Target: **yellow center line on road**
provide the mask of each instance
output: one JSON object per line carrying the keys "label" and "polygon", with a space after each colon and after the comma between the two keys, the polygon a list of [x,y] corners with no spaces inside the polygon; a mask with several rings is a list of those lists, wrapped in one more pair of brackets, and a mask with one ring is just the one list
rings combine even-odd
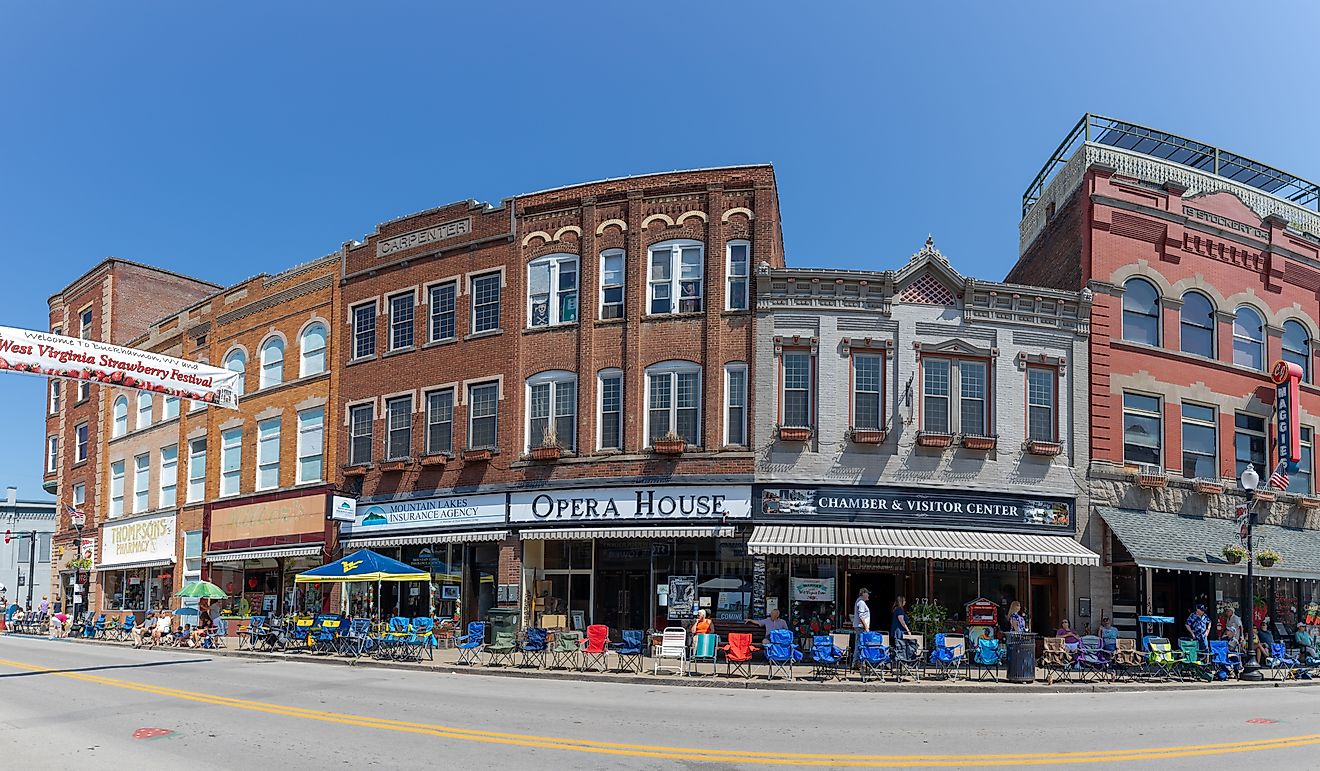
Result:
{"label": "yellow center line on road", "polygon": [[891,767],[910,766],[935,767],[969,765],[1052,765],[1168,759],[1287,749],[1320,744],[1320,733],[1249,741],[1122,750],[1116,749],[1054,753],[940,755],[875,755],[809,754],[692,748],[601,742],[592,740],[551,737],[462,728],[332,712],[248,700],[158,686],[76,672],[66,672],[0,658],[0,666],[165,697],[294,718],[467,741],[584,753],[658,759],[793,766]]}

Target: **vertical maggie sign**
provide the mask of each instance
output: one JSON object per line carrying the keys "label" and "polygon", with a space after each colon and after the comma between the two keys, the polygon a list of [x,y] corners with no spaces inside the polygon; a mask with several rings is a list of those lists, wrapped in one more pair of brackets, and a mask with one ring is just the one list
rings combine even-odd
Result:
{"label": "vertical maggie sign", "polygon": [[1299,365],[1279,359],[1271,368],[1271,377],[1276,386],[1275,414],[1276,432],[1277,462],[1285,465],[1288,471],[1297,471],[1300,460],[1300,426],[1295,414],[1299,404],[1299,383],[1302,376],[1302,371]]}

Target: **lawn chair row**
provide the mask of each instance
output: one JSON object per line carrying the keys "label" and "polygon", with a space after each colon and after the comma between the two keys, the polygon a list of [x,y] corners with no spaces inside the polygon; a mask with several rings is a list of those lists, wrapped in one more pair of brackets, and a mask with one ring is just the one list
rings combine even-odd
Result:
{"label": "lawn chair row", "polygon": [[413,618],[395,617],[384,623],[375,624],[367,618],[349,618],[339,614],[319,614],[311,617],[292,617],[284,619],[270,619],[264,616],[253,616],[247,627],[240,629],[239,647],[257,651],[280,652],[301,652],[349,656],[356,660],[369,653],[380,659],[403,661],[433,660],[436,641],[434,634],[434,620],[428,617]]}
{"label": "lawn chair row", "polygon": [[[1063,638],[1045,638],[1041,664],[1046,673],[1047,682],[1084,682],[1146,679],[1155,680],[1209,681],[1234,679],[1242,671],[1242,655],[1231,650],[1227,641],[1209,641],[1209,650],[1202,650],[1196,640],[1181,638],[1176,647],[1167,638],[1148,636],[1142,639],[1142,650],[1138,650],[1134,639],[1119,638],[1114,649],[1105,649],[1099,637],[1087,636],[1076,646],[1069,646]],[[1265,663],[1275,678],[1310,677],[1320,661],[1302,662],[1281,643],[1272,645],[1271,657]]]}
{"label": "lawn chair row", "polygon": [[482,653],[487,657],[486,666],[510,666],[609,671],[609,656],[615,656],[618,670],[642,673],[645,650],[645,633],[640,630],[623,630],[620,642],[611,643],[609,639],[610,629],[604,625],[588,625],[585,636],[578,631],[558,631],[553,633],[543,628],[529,627],[521,638],[509,631],[496,631],[490,642],[486,642],[487,623],[469,622],[466,634],[454,637],[455,648],[459,651],[458,665],[480,664]]}

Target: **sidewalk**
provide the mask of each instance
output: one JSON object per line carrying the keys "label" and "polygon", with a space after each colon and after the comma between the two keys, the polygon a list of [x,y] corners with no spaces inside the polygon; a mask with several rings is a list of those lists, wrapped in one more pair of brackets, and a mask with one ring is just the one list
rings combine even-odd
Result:
{"label": "sidewalk", "polygon": [[[1160,690],[1212,690],[1229,688],[1300,687],[1320,684],[1320,680],[1267,680],[1259,684],[1234,680],[1222,682],[1060,682],[1050,685],[1039,679],[1031,684],[1007,683],[1001,678],[1000,682],[976,679],[861,682],[854,672],[849,672],[850,679],[817,681],[809,678],[811,667],[809,661],[797,668],[794,680],[768,679],[766,664],[752,665],[753,678],[726,677],[721,666],[717,676],[710,675],[709,664],[701,666],[704,674],[696,676],[650,675],[651,658],[646,658],[642,676],[632,672],[587,672],[479,665],[457,665],[458,650],[437,648],[434,661],[412,662],[381,661],[365,656],[356,662],[343,656],[305,652],[260,652],[230,648],[206,649],[160,646],[153,650],[191,655],[207,655],[314,664],[365,667],[442,674],[477,675],[584,682],[801,691],[951,693],[1118,693]],[[132,643],[97,639],[67,638],[68,642],[130,648]],[[22,635],[31,639],[45,637],[41,635]],[[237,638],[227,638],[235,646]]]}

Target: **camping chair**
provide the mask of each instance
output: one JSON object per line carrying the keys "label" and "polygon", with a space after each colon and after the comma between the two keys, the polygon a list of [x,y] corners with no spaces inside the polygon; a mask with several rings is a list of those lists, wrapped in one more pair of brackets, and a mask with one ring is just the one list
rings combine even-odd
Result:
{"label": "camping chair", "polygon": [[106,633],[106,627],[107,619],[106,614],[102,613],[97,616],[91,628],[91,634],[87,637],[96,638],[104,638]]}
{"label": "camping chair", "polygon": [[1179,651],[1177,652],[1180,657],[1179,673],[1186,679],[1212,681],[1214,674],[1214,667],[1210,652],[1204,652],[1200,650],[1198,641],[1190,638],[1181,638],[1179,642]]}
{"label": "camping chair", "polygon": [[137,625],[136,614],[130,614],[125,617],[123,622],[120,627],[119,632],[121,641],[132,641],[132,631]]}
{"label": "camping chair", "polygon": [[1223,640],[1212,640],[1210,644],[1210,651],[1211,663],[1215,670],[1214,677],[1219,680],[1236,679],[1242,668],[1241,655],[1230,650],[1228,641]]}
{"label": "camping chair", "polygon": [[728,637],[728,643],[718,649],[723,651],[726,664],[726,675],[731,676],[739,671],[747,678],[752,677],[751,666],[753,652],[761,648],[752,643],[752,635],[745,633],[730,633]]}
{"label": "camping chair", "polygon": [[786,676],[789,681],[793,680],[793,665],[803,660],[803,653],[797,648],[792,631],[785,629],[778,629],[770,632],[769,641],[765,648],[765,657],[769,665],[768,679],[773,679],[777,672]]}
{"label": "camping chair", "polygon": [[1076,653],[1075,664],[1082,681],[1100,681],[1106,679],[1113,680],[1116,676],[1116,671],[1112,664],[1112,654],[1104,649],[1102,639],[1095,635],[1088,635],[1082,637]]}
{"label": "camping chair", "polygon": [[560,668],[577,669],[582,645],[582,636],[580,632],[574,631],[560,631],[555,633],[553,643],[550,649],[550,663],[548,668]]}
{"label": "camping chair", "polygon": [[499,631],[494,633],[493,640],[484,647],[484,652],[488,655],[487,666],[502,664],[512,667],[514,664],[513,655],[516,651],[515,633],[508,631]]}
{"label": "camping chair", "polygon": [[1121,674],[1133,679],[1144,669],[1145,659],[1137,649],[1135,640],[1130,638],[1118,638],[1115,642],[1116,648],[1111,655],[1111,660],[1116,680]]}
{"label": "camping chair", "polygon": [[866,631],[861,633],[853,648],[853,664],[858,671],[863,683],[867,682],[869,676],[876,676],[883,682],[885,665],[892,663],[887,635],[879,632]]}
{"label": "camping chair", "polygon": [[855,642],[853,634],[836,632],[831,634],[834,645],[842,651],[840,658],[842,666],[846,668],[852,666],[852,660],[854,657]]}
{"label": "camping chair", "polygon": [[1266,662],[1271,666],[1274,679],[1295,679],[1299,677],[1299,672],[1303,667],[1297,658],[1289,654],[1284,643],[1277,642],[1270,644],[1270,653]]}
{"label": "camping chair", "polygon": [[935,675],[944,679],[954,679],[966,662],[965,643],[961,636],[938,633],[935,637],[934,646],[930,653],[928,661],[935,671]]}
{"label": "camping chair", "polygon": [[[113,617],[109,617],[104,620],[99,636],[104,639],[112,641],[116,641],[120,640],[120,630],[119,621]],[[27,616],[31,616],[35,614],[28,613],[25,617],[22,632],[28,632],[27,625]]]}
{"label": "camping chair", "polygon": [[253,616],[246,627],[239,627],[238,631],[239,637],[238,648],[242,650],[245,642],[250,650],[259,650],[264,640],[266,621],[266,616]]}
{"label": "camping chair", "polygon": [[408,659],[411,653],[409,642],[411,632],[410,621],[407,617],[391,617],[381,637],[382,645],[382,655],[391,660],[401,661]]}
{"label": "camping chair", "polygon": [[[687,665],[687,630],[681,627],[666,627],[663,631],[660,645],[653,652],[654,663],[653,674],[657,674],[662,667],[677,674],[683,674]],[[672,660],[678,662],[675,667],[662,666],[663,660]],[[710,655],[713,662],[714,655],[713,651]]]}
{"label": "camping chair", "polygon": [[812,677],[818,679],[840,676],[840,663],[844,661],[845,651],[835,644],[833,635],[815,635],[813,639],[811,652],[813,664]]}
{"label": "camping chair", "polygon": [[1163,680],[1169,680],[1177,673],[1182,660],[1181,654],[1173,652],[1171,644],[1167,638],[1149,637],[1145,639],[1148,649],[1147,663],[1149,671],[1152,677],[1158,677]]}
{"label": "camping chair", "polygon": [[899,638],[891,640],[890,654],[891,664],[891,670],[896,680],[901,680],[905,678],[919,679],[923,667],[924,653],[924,637],[920,635],[904,634]]}
{"label": "camping chair", "polygon": [[424,656],[433,662],[436,643],[433,632],[434,628],[434,621],[429,617],[417,617],[412,620],[409,634],[406,641],[411,657],[420,662]]}
{"label": "camping chair", "polygon": [[370,638],[371,622],[369,618],[352,618],[349,624],[348,630],[338,638],[338,651],[341,655],[352,656],[355,663],[371,646],[372,642]]}
{"label": "camping chair", "polygon": [[459,651],[459,657],[457,663],[461,665],[479,663],[478,654],[485,641],[486,624],[482,622],[469,622],[466,635],[455,636],[456,647]]}
{"label": "camping chair", "polygon": [[586,643],[582,650],[579,670],[584,671],[599,666],[602,672],[608,671],[607,658],[610,651],[609,646],[609,627],[601,624],[592,624],[587,627]]}
{"label": "camping chair", "polygon": [[999,670],[1003,663],[1007,652],[997,639],[991,638],[977,638],[975,648],[968,661],[969,676],[972,669],[977,670],[977,680],[990,679],[998,683],[999,678]]}
{"label": "camping chair", "polygon": [[295,651],[307,649],[310,644],[310,634],[312,628],[321,617],[311,618],[302,617],[296,619],[292,627],[286,626],[285,645]]}
{"label": "camping chair", "polygon": [[309,631],[309,635],[314,653],[333,653],[337,650],[339,637],[343,621],[341,616],[319,616]]}
{"label": "camping chair", "polygon": [[546,629],[537,627],[530,627],[525,630],[525,637],[517,647],[522,656],[519,666],[525,667],[530,666],[544,668],[546,664],[546,660],[548,649],[548,634]]}
{"label": "camping chair", "polygon": [[1068,649],[1065,639],[1061,637],[1045,637],[1043,641],[1043,651],[1039,663],[1046,675],[1046,684],[1052,684],[1059,680],[1067,682],[1071,679],[1076,670],[1074,664],[1076,655]]}
{"label": "camping chair", "polygon": [[620,633],[623,641],[610,645],[618,660],[618,671],[634,671],[638,674],[641,674],[644,662],[646,640],[644,630],[624,630]]}
{"label": "camping chair", "polygon": [[[698,674],[697,665],[703,662],[709,662],[712,666],[712,675],[716,674],[717,656],[719,648],[718,635],[711,633],[694,635],[692,648],[687,663],[687,674]],[[687,631],[679,629],[685,635]],[[662,643],[661,651],[665,649]]]}

